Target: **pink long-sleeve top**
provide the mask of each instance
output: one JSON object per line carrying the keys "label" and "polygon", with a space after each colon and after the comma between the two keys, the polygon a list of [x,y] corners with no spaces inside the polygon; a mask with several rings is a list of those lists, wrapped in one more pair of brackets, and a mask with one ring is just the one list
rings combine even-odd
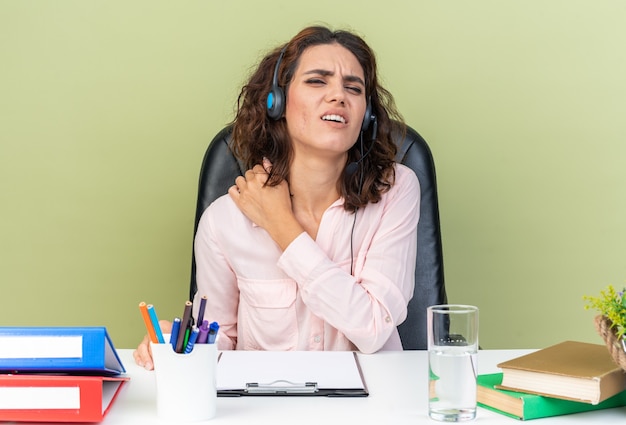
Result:
{"label": "pink long-sleeve top", "polygon": [[370,353],[383,349],[402,349],[396,326],[406,319],[408,302],[413,295],[419,210],[420,188],[415,172],[397,163],[395,183],[379,202],[358,210],[352,236],[354,215],[344,210],[342,197],[324,212],[315,241],[304,231],[282,252],[266,231],[252,222],[241,212],[228,195],[219,198],[206,209],[199,222],[195,243],[198,288],[194,304],[197,313],[200,297],[208,296],[205,319],[220,323],[219,348],[253,350],[354,350]]}

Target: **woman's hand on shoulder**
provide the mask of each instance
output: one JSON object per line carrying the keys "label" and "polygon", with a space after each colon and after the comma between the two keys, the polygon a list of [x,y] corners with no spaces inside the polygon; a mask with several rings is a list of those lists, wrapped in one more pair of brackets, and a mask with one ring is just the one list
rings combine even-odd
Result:
{"label": "woman's hand on shoulder", "polygon": [[[271,167],[269,160],[265,159],[263,165],[257,164],[243,176],[239,176],[235,181],[235,185],[229,189],[229,194],[237,206],[252,222],[266,230],[283,250],[295,238],[291,233],[298,235],[303,231],[293,214],[288,182],[284,181],[274,186],[266,185]],[[284,231],[290,229],[289,223],[301,228],[298,230],[287,233]]]}

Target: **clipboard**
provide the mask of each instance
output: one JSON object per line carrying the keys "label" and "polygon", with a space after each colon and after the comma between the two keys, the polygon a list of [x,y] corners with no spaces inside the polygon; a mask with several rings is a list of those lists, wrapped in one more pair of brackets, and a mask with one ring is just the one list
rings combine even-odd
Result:
{"label": "clipboard", "polygon": [[217,393],[219,397],[234,396],[320,396],[343,397],[365,397],[369,394],[356,353],[351,351],[235,351],[222,351],[218,358],[217,381]]}

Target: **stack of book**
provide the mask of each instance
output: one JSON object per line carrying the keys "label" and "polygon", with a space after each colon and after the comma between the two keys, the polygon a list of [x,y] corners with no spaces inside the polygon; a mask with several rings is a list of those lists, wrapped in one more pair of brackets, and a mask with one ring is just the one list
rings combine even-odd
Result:
{"label": "stack of book", "polygon": [[518,419],[525,420],[617,407],[626,405],[626,373],[614,363],[605,345],[594,344],[572,341],[566,341],[499,364],[502,373],[478,376],[477,400],[480,406]]}
{"label": "stack of book", "polygon": [[0,327],[0,421],[59,422],[100,422],[105,416],[123,385],[130,378],[123,376],[125,371],[105,327]]}

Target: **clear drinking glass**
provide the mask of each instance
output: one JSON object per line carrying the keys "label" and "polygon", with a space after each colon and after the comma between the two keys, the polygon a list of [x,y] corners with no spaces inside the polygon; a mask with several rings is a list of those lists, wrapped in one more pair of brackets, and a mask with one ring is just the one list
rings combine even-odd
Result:
{"label": "clear drinking glass", "polygon": [[440,421],[457,422],[471,420],[476,417],[476,361],[478,349],[478,308],[474,306],[449,304],[428,307],[427,312],[429,368],[429,416],[433,419]]}

